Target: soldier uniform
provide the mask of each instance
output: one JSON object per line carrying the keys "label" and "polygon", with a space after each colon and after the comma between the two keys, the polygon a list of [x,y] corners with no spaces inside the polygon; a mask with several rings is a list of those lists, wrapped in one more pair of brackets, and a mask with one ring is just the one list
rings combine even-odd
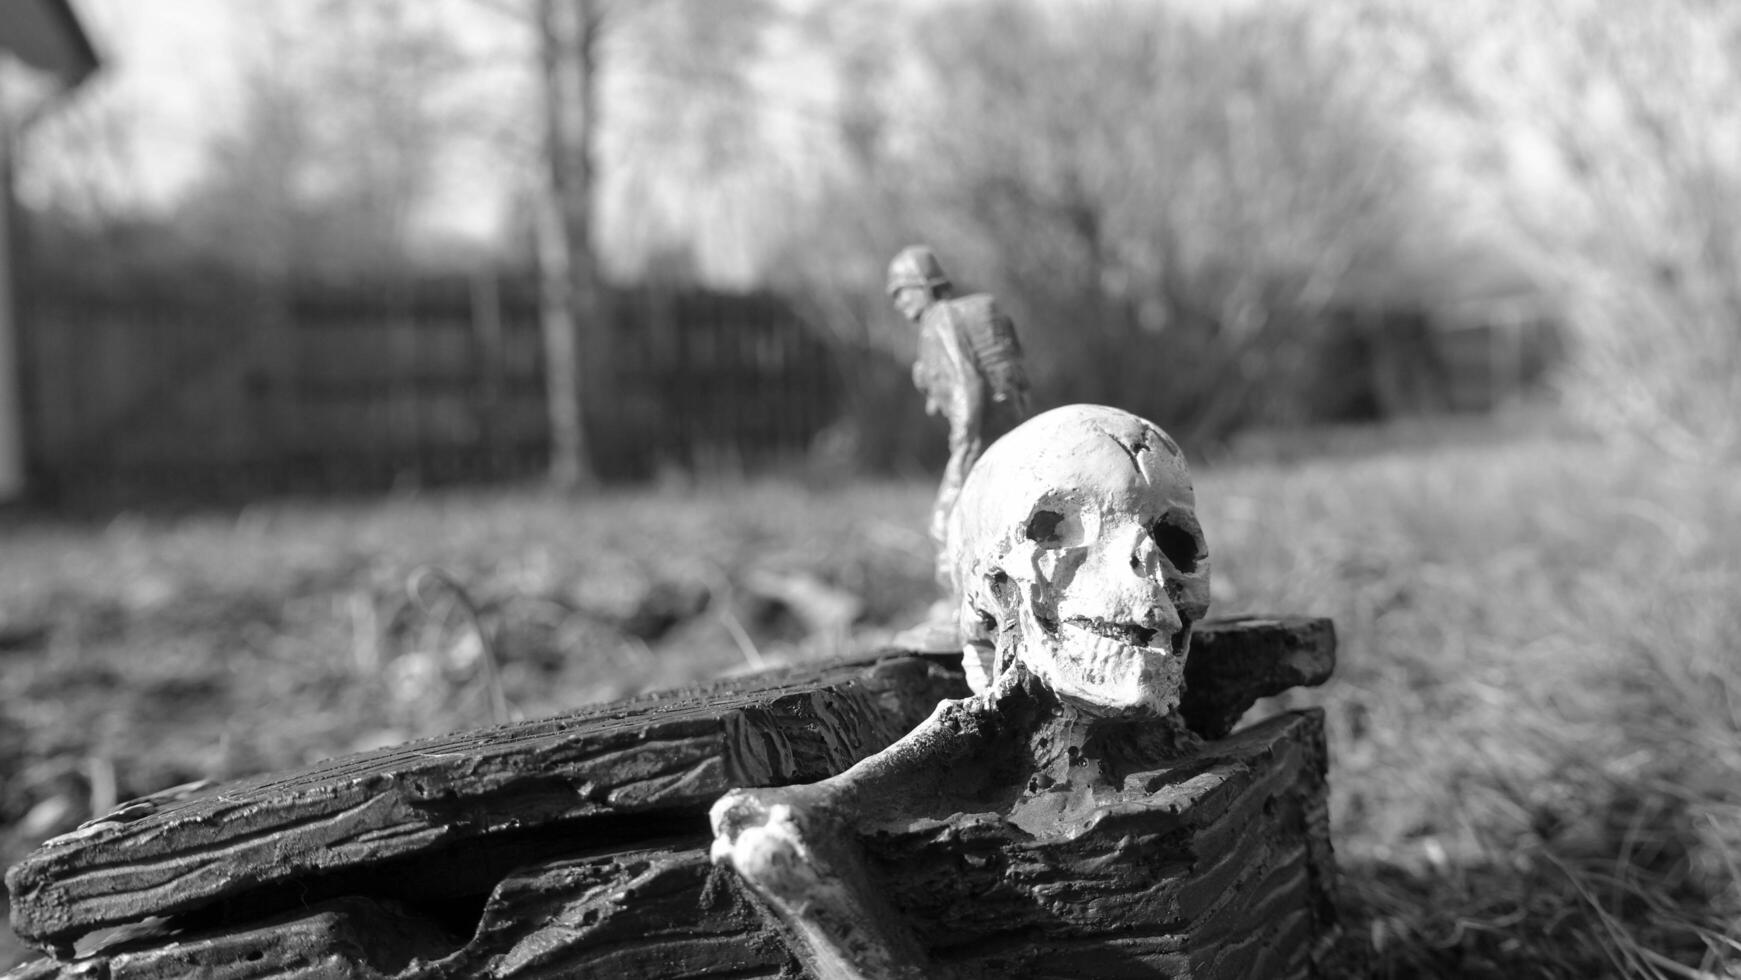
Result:
{"label": "soldier uniform", "polygon": [[986,430],[992,414],[1006,415],[1012,424],[1027,416],[1028,383],[1022,364],[1020,346],[1011,320],[997,309],[992,297],[982,294],[951,298],[951,284],[930,248],[915,245],[899,253],[890,264],[887,289],[901,313],[919,325],[918,356],[912,371],[915,385],[925,395],[927,414],[942,414],[949,425],[950,458],[932,514],[929,532],[938,549],[938,580],[949,588],[943,557],[947,518],[967,474],[984,449]]}

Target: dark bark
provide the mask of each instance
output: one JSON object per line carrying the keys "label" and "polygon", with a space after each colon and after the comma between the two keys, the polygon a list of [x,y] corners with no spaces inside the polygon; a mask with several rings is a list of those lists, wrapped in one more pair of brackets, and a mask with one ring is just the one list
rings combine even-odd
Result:
{"label": "dark bark", "polygon": [[[701,690],[655,695],[547,719],[435,738],[320,763],[304,770],[214,786],[189,798],[136,800],[75,833],[48,843],[7,872],[14,930],[33,944],[64,947],[95,929],[287,888],[303,894],[313,879],[332,892],[336,876],[409,858],[463,879],[463,859],[482,860],[478,873],[549,849],[547,827],[559,827],[557,846],[573,849],[634,834],[639,826],[670,833],[666,817],[705,832],[705,808],[728,788],[806,782],[834,774],[898,738],[929,713],[939,699],[966,694],[959,675],[915,658],[899,658],[750,678]],[[483,840],[495,841],[505,853],[491,854]]]}
{"label": "dark bark", "polygon": [[[321,763],[301,771],[134,800],[80,832],[44,846],[8,873],[16,930],[60,955],[20,968],[13,978],[334,977],[404,980],[439,977],[801,977],[777,929],[731,873],[709,863],[708,807],[728,788],[807,783],[835,774],[906,733],[942,699],[966,694],[959,670],[945,660],[890,653],[879,658],[745,678],[697,690],[651,695],[531,722],[437,738]],[[867,800],[862,829],[872,875],[936,962],[959,976],[1227,977],[1316,975],[1315,953],[1334,932],[1321,713],[1286,713],[1214,742],[1173,729],[1166,739],[1077,748],[1096,761],[1095,788],[1052,815],[1043,791],[1011,806],[1013,770],[943,777],[937,813],[904,813]],[[1203,624],[1187,674],[1199,679],[1184,708],[1222,729],[1252,700],[1287,682],[1322,681],[1334,641],[1324,620],[1254,620]],[[1022,718],[987,717],[993,728],[1022,725]]]}
{"label": "dark bark", "polygon": [[1256,701],[1301,686],[1315,686],[1326,682],[1334,669],[1336,641],[1333,623],[1327,619],[1303,617],[1268,618],[1246,617],[1204,621],[1194,632],[1185,673],[1185,691],[1180,712],[1190,730],[1205,738],[1213,739],[1225,736]]}

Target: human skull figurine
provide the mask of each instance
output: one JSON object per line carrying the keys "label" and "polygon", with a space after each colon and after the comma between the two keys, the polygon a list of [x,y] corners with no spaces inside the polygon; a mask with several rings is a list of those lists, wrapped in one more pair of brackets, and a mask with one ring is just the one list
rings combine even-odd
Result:
{"label": "human skull figurine", "polygon": [[1070,405],[1036,416],[992,445],[969,474],[950,517],[947,539],[966,647],[965,665],[970,686],[983,695],[1003,672],[1020,662],[1068,706],[1093,716],[1162,717],[1177,709],[1192,626],[1208,610],[1210,566],[1187,467],[1178,446],[1157,426],[1129,413],[1104,406]]}

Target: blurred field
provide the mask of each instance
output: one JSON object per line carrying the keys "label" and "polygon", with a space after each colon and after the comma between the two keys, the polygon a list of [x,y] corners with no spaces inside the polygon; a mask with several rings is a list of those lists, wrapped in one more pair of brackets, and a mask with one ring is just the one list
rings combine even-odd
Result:
{"label": "blurred field", "polygon": [[[1216,612],[1300,612],[1334,616],[1343,643],[1337,681],[1292,700],[1323,705],[1330,718],[1334,822],[1351,948],[1369,952],[1371,975],[1451,977],[1738,976],[1741,956],[1741,490],[1734,469],[1684,466],[1555,437],[1398,450],[1370,446],[1308,462],[1227,464],[1198,474],[1201,508],[1216,567]],[[932,488],[917,484],[863,484],[811,491],[794,484],[751,483],[570,502],[530,492],[450,495],[353,504],[260,506],[235,515],[4,530],[0,535],[0,856],[7,860],[114,800],[195,778],[248,773],[516,714],[530,715],[767,662],[834,653],[918,618],[930,596],[928,544],[920,533]],[[422,567],[437,566],[463,587],[465,600]],[[0,968],[20,954],[0,942]]]}

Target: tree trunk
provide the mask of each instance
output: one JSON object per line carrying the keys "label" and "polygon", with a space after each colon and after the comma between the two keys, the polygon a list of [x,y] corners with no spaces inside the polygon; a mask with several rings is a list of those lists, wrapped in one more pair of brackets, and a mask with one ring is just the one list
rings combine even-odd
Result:
{"label": "tree trunk", "polygon": [[21,499],[27,488],[27,433],[25,424],[23,342],[13,269],[18,257],[13,247],[14,225],[20,215],[15,199],[13,154],[15,137],[14,122],[5,112],[4,101],[0,99],[0,506]]}
{"label": "tree trunk", "polygon": [[587,334],[600,331],[604,325],[597,263],[591,240],[592,146],[595,125],[594,60],[599,22],[592,0],[537,0],[537,23],[544,116],[543,198],[537,220],[537,250],[540,269],[542,322],[545,345],[547,400],[551,431],[550,479],[559,489],[573,490],[596,482],[586,431],[583,390],[587,375]]}

